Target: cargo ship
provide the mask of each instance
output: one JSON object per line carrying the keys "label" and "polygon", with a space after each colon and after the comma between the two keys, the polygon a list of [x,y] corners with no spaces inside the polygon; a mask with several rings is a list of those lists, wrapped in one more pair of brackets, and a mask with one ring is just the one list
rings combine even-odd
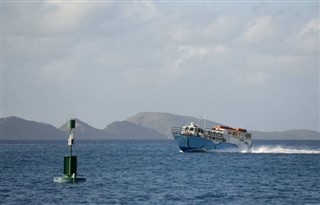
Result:
{"label": "cargo ship", "polygon": [[172,135],[179,147],[182,152],[207,152],[223,150],[226,151],[248,151],[252,146],[251,133],[247,132],[247,130],[243,128],[235,128],[227,126],[222,125],[218,125],[208,129],[204,129],[195,124],[196,123],[190,122],[192,124],[181,127],[172,127]]}

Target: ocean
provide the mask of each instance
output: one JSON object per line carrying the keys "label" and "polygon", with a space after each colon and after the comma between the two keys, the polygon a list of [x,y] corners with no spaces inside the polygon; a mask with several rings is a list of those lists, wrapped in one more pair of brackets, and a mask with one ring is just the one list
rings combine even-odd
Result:
{"label": "ocean", "polygon": [[82,141],[78,140],[73,147],[73,153],[78,156],[78,174],[86,178],[86,182],[60,184],[53,182],[53,178],[63,174],[63,156],[68,154],[67,141],[1,141],[0,152],[0,170],[1,182],[0,191],[0,205],[15,204],[136,204],[269,204],[320,204],[320,141],[254,141],[252,152],[248,153],[231,152],[213,153],[180,153],[179,149],[174,140],[152,140],[148,141],[132,140],[100,140]]}

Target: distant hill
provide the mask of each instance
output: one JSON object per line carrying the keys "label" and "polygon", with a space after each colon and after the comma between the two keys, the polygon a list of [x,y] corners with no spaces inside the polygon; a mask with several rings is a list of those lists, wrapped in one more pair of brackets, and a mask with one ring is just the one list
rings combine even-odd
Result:
{"label": "distant hill", "polygon": [[[165,136],[169,136],[171,133],[171,128],[174,127],[180,127],[184,125],[189,124],[192,122],[199,123],[202,128],[204,123],[203,119],[201,119],[189,116],[182,116],[169,113],[153,112],[142,112],[130,117],[126,120],[126,121],[148,128],[153,129],[157,131]],[[205,122],[207,128],[218,124],[218,123],[207,120]]]}
{"label": "distant hill", "polygon": [[[75,137],[78,139],[107,139],[111,137],[103,130],[97,129],[78,119],[76,119],[76,129],[74,129]],[[62,131],[65,133],[68,133],[68,122],[67,122],[61,126],[60,129]]]}
{"label": "distant hill", "polygon": [[0,140],[26,140],[24,139],[33,140],[41,140],[56,139],[56,140],[60,139],[64,139],[65,135],[65,133],[53,126],[48,124],[37,122],[25,120],[21,118],[15,117],[8,117],[6,118],[1,118],[0,120],[1,136]]}
{"label": "distant hill", "polygon": [[[68,131],[67,122],[60,127],[60,129],[48,124],[25,120],[25,119],[14,117],[9,117],[7,118],[1,118],[0,124],[1,126],[1,140],[57,140],[61,139],[66,140],[68,136]],[[142,139],[166,139],[166,137],[160,133],[155,130],[148,128],[143,127],[132,123],[124,121],[120,122],[114,122],[110,124],[103,130],[97,129],[82,121],[76,118],[76,129],[74,129],[75,139]]]}
{"label": "distant hill", "polygon": [[[185,116],[175,115],[170,113],[150,112],[142,112],[130,117],[126,121],[134,123],[138,125],[156,130],[166,136],[169,136],[171,132],[171,127],[177,126],[178,127],[188,124],[191,122],[199,123],[198,124],[203,127],[204,121],[201,119],[189,116]],[[320,140],[320,133],[315,131],[300,129],[295,130],[291,130],[276,132],[270,132],[252,131],[252,135],[254,140],[312,140]],[[212,122],[214,121],[205,120],[206,127],[209,128],[222,123]]]}
{"label": "distant hill", "polygon": [[[194,122],[203,127],[204,121],[194,117],[175,115],[170,113],[150,112],[142,112],[128,118],[127,120],[118,122],[118,121],[112,123],[106,126],[103,130],[95,128],[78,119],[76,121],[75,138],[78,139],[167,139],[171,134],[171,127],[179,127]],[[67,123],[63,124],[59,129],[51,125],[45,123],[30,121],[16,117],[8,117],[6,118],[0,118],[1,140],[48,140],[67,139],[68,132]],[[253,135],[253,140],[320,140],[320,133],[310,130],[299,129],[295,130],[290,130],[279,132],[272,132],[250,131]],[[215,125],[218,123],[207,120],[205,122],[207,128]]]}
{"label": "distant hill", "polygon": [[117,139],[166,139],[166,137],[157,131],[156,130],[140,126],[130,122],[124,121],[119,122],[117,121],[110,124],[104,129],[107,134],[112,138]]}

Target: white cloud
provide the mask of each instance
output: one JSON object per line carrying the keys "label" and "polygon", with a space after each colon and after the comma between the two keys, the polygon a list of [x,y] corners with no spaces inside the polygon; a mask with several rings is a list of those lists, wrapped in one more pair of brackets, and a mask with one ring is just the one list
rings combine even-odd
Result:
{"label": "white cloud", "polygon": [[[7,3],[3,6],[6,6],[5,13],[8,14],[3,16],[4,27],[8,33],[19,36],[31,36],[33,37],[38,36],[42,37],[47,36],[52,36],[73,33],[79,31],[78,29],[88,25],[86,25],[87,20],[93,11],[98,9],[100,5],[97,3],[76,2],[54,1],[46,1],[42,2],[17,2]],[[110,4],[104,4],[105,9]]]}
{"label": "white cloud", "polygon": [[267,38],[271,38],[274,31],[273,28],[273,21],[274,23],[275,19],[273,19],[271,15],[266,15],[264,16],[259,16],[252,20],[247,23],[247,27],[243,34],[243,38],[247,41],[250,42],[261,41]]}
{"label": "white cloud", "polygon": [[64,32],[71,31],[77,28],[83,21],[87,14],[91,9],[93,4],[77,3],[78,4],[63,2],[49,1],[44,9],[45,11],[43,18],[39,19],[39,26],[48,32],[59,33]]}
{"label": "white cloud", "polygon": [[319,55],[320,41],[320,19],[316,18],[312,18],[314,19],[311,19],[303,25],[302,26],[298,32],[291,35],[286,39],[286,43],[295,51],[297,51],[300,53],[306,53],[315,54]]}
{"label": "white cloud", "polygon": [[[169,76],[174,79],[178,79],[182,77],[190,76],[194,73],[191,73],[190,66],[188,66],[189,62],[195,60],[200,62],[205,56],[209,54],[209,52],[212,52],[212,49],[210,47],[202,46],[191,46],[181,45],[176,47],[176,51],[177,57],[173,59],[169,66],[168,67],[168,76]],[[223,48],[218,46],[217,48],[213,48],[215,52],[223,52],[224,50]],[[196,69],[198,68],[193,68]]]}
{"label": "white cloud", "polygon": [[319,35],[320,27],[320,19],[316,18],[310,20],[308,20],[310,21],[306,23],[303,27],[301,31],[297,34],[297,38],[300,39],[306,36],[311,35]]}

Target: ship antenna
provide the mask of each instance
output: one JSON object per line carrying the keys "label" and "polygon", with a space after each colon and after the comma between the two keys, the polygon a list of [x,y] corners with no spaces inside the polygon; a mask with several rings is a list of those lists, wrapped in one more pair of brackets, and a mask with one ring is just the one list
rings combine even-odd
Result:
{"label": "ship antenna", "polygon": [[[206,122],[203,112],[200,116],[200,118],[198,122],[198,123],[200,127],[201,122],[201,119],[203,119],[204,125],[203,129],[207,128],[206,127]],[[199,124],[199,122],[200,122],[200,123]]]}
{"label": "ship antenna", "polygon": [[202,114],[201,114],[197,122],[197,125],[200,126],[201,124]]}

